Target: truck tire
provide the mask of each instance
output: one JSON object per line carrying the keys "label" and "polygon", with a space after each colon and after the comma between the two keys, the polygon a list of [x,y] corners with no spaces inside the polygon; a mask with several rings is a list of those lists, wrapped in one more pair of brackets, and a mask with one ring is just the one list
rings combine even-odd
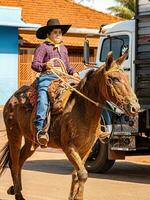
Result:
{"label": "truck tire", "polygon": [[[88,172],[95,173],[104,173],[111,169],[115,162],[115,160],[109,160],[108,157],[108,143],[105,143],[98,139],[95,144],[85,164],[85,166],[88,171]],[[106,120],[102,114],[101,119],[101,123],[103,126],[102,131],[108,131],[105,125],[107,124],[105,122]]]}
{"label": "truck tire", "polygon": [[100,139],[99,138],[93,148],[93,150],[87,160],[85,166],[88,171],[88,172],[95,173],[104,173],[108,171],[110,169],[111,169],[115,162],[115,160],[108,160],[108,144],[106,143],[102,143]]}

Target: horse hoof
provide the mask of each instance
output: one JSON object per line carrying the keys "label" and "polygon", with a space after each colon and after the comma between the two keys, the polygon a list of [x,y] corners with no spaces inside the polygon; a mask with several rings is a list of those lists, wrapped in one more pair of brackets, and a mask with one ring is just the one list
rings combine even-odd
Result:
{"label": "horse hoof", "polygon": [[83,198],[78,196],[76,196],[75,195],[74,200],[83,200]]}
{"label": "horse hoof", "polygon": [[7,190],[7,194],[12,195],[16,194],[15,193],[14,190],[14,186],[12,186]]}
{"label": "horse hoof", "polygon": [[16,200],[25,200],[22,195],[23,194],[16,194],[15,197]]}

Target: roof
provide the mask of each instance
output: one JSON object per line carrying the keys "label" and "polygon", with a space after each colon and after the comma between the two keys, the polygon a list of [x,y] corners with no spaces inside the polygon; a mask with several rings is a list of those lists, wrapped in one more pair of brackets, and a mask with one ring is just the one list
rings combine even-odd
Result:
{"label": "roof", "polygon": [[0,1],[1,5],[21,7],[23,10],[22,15],[24,20],[29,22],[32,23],[39,23],[43,25],[45,25],[48,19],[51,18],[59,18],[61,22],[62,23],[69,24],[71,23],[73,27],[92,28],[98,28],[102,24],[111,23],[122,20],[121,19],[121,18],[113,16],[109,14],[103,13],[90,8],[84,6],[73,2],[69,0],[56,0],[58,1],[50,0],[43,0],[45,1],[37,0],[29,0],[31,1],[23,0],[13,0],[5,1],[7,0],[2,0]]}
{"label": "roof", "polygon": [[104,26],[103,29],[106,30],[106,34],[108,31],[109,33],[114,32],[120,31],[118,32],[122,31],[126,31],[125,30],[130,32],[134,32],[135,30],[135,20],[125,20],[127,21],[123,21],[119,22]]}
{"label": "roof", "polygon": [[[3,5],[11,6],[22,7],[23,12],[22,13],[23,20],[32,23],[38,23],[42,25],[42,26],[46,25],[48,19],[53,18],[59,18],[60,22],[63,24],[72,24],[72,28],[82,28],[87,31],[87,29],[90,29],[90,32],[94,32],[96,28],[98,30],[100,26],[100,25],[105,24],[117,22],[122,20],[121,18],[113,16],[109,14],[103,13],[87,7],[80,4],[75,3],[70,0],[56,0],[58,1],[50,0],[43,0],[45,1],[37,0],[29,0],[31,1],[23,0],[11,0],[7,1],[5,0],[1,0],[0,2],[2,6]],[[82,41],[79,38],[74,35],[75,36],[65,40],[69,40],[68,41],[67,45],[73,44],[71,45],[77,46],[77,43],[81,45],[78,46],[83,46],[83,38]],[[36,44],[38,41],[35,36],[35,32],[33,36],[29,35],[28,37],[26,34],[20,36],[24,36],[24,40],[28,40],[31,44],[33,40]],[[97,40],[94,45],[95,46],[97,45],[98,39]],[[94,40],[96,40],[95,37]]]}
{"label": "roof", "polygon": [[37,28],[41,26],[38,24],[24,23],[26,22],[22,21],[21,16],[21,10],[23,9],[15,7],[10,7],[0,6],[0,26],[18,27],[27,28]]}

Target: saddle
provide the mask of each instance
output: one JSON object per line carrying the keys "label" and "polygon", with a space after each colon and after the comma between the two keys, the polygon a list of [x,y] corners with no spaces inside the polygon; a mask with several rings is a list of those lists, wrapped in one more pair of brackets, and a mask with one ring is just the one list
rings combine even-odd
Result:
{"label": "saddle", "polygon": [[[67,101],[69,97],[72,92],[69,88],[65,83],[58,79],[55,79],[48,87],[48,93],[50,105],[51,111],[50,109],[51,115],[54,115],[62,113]],[[35,113],[36,113],[37,95],[36,81],[34,81],[31,85],[29,91],[28,89],[27,95],[31,104],[33,108]],[[70,84],[72,87],[76,87],[78,83],[79,82],[75,80],[67,77],[68,76],[62,76],[63,80]]]}

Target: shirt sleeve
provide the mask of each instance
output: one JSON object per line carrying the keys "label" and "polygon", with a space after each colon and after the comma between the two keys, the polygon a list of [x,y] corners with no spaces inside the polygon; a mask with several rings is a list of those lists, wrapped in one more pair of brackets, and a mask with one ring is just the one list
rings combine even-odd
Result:
{"label": "shirt sleeve", "polygon": [[38,72],[42,72],[46,70],[46,63],[44,63],[44,58],[46,54],[46,49],[43,45],[39,45],[36,49],[34,53],[34,57],[33,59],[32,66],[31,66],[34,71]]}
{"label": "shirt sleeve", "polygon": [[69,60],[68,51],[66,47],[66,68],[69,75],[73,75],[74,71],[74,68],[70,65]]}

